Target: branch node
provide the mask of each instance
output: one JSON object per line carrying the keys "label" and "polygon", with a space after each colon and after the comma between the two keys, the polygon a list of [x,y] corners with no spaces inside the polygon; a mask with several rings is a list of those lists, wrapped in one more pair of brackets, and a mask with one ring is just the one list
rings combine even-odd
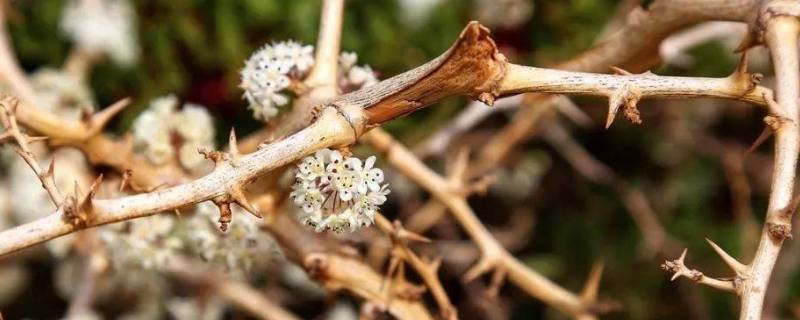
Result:
{"label": "branch node", "polygon": [[791,232],[793,227],[790,224],[786,223],[767,222],[766,225],[769,234],[771,238],[775,241],[782,241],[788,239],[792,239],[793,237]]}
{"label": "branch node", "polygon": [[692,269],[687,268],[685,265],[685,259],[688,249],[685,249],[682,253],[678,259],[665,261],[665,263],[661,265],[661,268],[666,271],[674,274],[670,279],[671,282],[682,276],[690,279],[696,282],[698,282],[702,279],[703,275],[700,271]]}
{"label": "branch node", "polygon": [[77,181],[74,184],[74,189],[73,194],[67,196],[62,205],[63,218],[64,218],[66,222],[75,226],[85,226],[89,224],[93,214],[93,207],[92,202],[95,195],[96,194],[103,179],[103,174],[100,174],[91,184],[87,193],[83,194]]}
{"label": "branch node", "polygon": [[229,225],[232,220],[232,212],[230,206],[230,202],[227,198],[227,196],[218,196],[211,201],[218,207],[220,212],[220,216],[218,220],[220,232],[227,232]]}
{"label": "branch node", "polygon": [[627,83],[620,88],[613,92],[609,97],[608,113],[605,127],[609,129],[615,118],[616,114],[619,110],[619,108],[624,106],[623,111],[624,116],[631,122],[635,124],[641,124],[642,122],[639,111],[637,107],[638,102],[642,95]]}

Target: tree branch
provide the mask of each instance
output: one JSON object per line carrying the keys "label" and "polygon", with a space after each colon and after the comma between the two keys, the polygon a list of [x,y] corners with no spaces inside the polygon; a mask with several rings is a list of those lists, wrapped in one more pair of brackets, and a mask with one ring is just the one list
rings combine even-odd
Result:
{"label": "tree branch", "polygon": [[222,298],[238,308],[243,310],[260,319],[269,320],[299,320],[300,318],[269,299],[257,290],[246,284],[207,268],[184,257],[176,257],[176,259],[171,259],[170,262],[166,267],[166,271],[186,281],[194,282],[203,284],[211,288]]}
{"label": "tree branch", "polygon": [[427,190],[440,201],[448,207],[453,216],[462,226],[481,250],[481,257],[475,266],[464,275],[465,281],[470,281],[487,272],[492,271],[506,273],[510,281],[531,295],[564,313],[576,317],[589,314],[589,307],[576,295],[566,290],[525,266],[505,250],[478,219],[462,195],[454,191],[453,185],[427,167],[407,149],[382,130],[376,129],[364,136],[364,140],[369,143],[379,151],[385,154],[388,161],[412,180]]}
{"label": "tree branch", "polygon": [[765,295],[772,271],[784,240],[791,236],[791,219],[795,208],[790,207],[795,181],[797,160],[800,147],[800,132],[798,132],[798,100],[800,92],[800,79],[797,47],[800,30],[800,7],[796,1],[771,1],[765,5],[759,18],[764,24],[764,38],[772,56],[776,79],[776,92],[777,103],[771,105],[771,118],[768,123],[775,132],[775,163],[772,178],[772,184],[765,222],[757,251],[750,267],[749,276],[743,285],[740,318],[751,320],[760,319]]}
{"label": "tree branch", "polygon": [[337,72],[343,20],[344,6],[344,0],[323,0],[319,31],[316,49],[315,64],[313,68],[306,79],[306,84],[312,88],[311,96],[315,98],[330,98],[338,95],[337,76]]}

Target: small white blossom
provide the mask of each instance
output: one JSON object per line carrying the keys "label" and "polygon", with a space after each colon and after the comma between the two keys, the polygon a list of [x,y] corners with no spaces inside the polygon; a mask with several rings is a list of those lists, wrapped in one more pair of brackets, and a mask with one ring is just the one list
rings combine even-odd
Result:
{"label": "small white blossom", "polygon": [[360,66],[356,65],[358,57],[356,53],[350,52],[342,52],[339,57],[340,77],[340,85],[343,92],[348,92],[373,85],[379,82],[377,76],[370,66],[366,65]]}
{"label": "small white blossom", "polygon": [[526,22],[532,17],[534,10],[534,2],[527,0],[477,0],[474,11],[477,19],[482,23],[490,27],[511,28],[521,25]]}
{"label": "small white blossom", "polygon": [[443,0],[399,0],[400,9],[402,14],[403,22],[412,27],[417,27],[426,22],[429,18],[434,8],[443,2]]}
{"label": "small white blossom", "polygon": [[217,229],[217,221],[219,214],[217,207],[208,201],[198,204],[193,216],[184,220],[186,242],[190,251],[198,255],[204,260],[229,270],[237,270],[248,271],[257,265],[261,265],[268,261],[275,248],[273,240],[263,232],[260,231],[260,220],[244,212],[239,207],[232,207],[233,213],[232,218],[236,221],[229,226],[228,232],[222,233]]}
{"label": "small white blossom", "polygon": [[344,70],[349,70],[354,66],[355,66],[358,59],[358,55],[356,53],[352,52],[342,52],[340,55],[339,59],[339,63],[340,67]]}
{"label": "small white blossom", "polygon": [[287,41],[265,45],[250,56],[245,62],[245,66],[241,71],[241,80],[240,87],[245,91],[244,96],[249,102],[249,108],[253,110],[255,118],[264,121],[268,120],[278,114],[278,107],[285,105],[288,101],[287,95],[280,93],[290,86],[292,79],[300,79],[314,65],[313,46],[300,44],[294,41]]}
{"label": "small white blossom", "polygon": [[176,223],[172,215],[160,214],[125,222],[119,226],[111,226],[101,229],[100,238],[108,249],[116,270],[124,270],[133,267],[144,269],[160,269],[167,265],[172,257],[179,253],[183,246],[183,242],[174,235]]}
{"label": "small white blossom", "polygon": [[55,114],[63,118],[73,120],[80,120],[85,110],[94,111],[94,102],[89,88],[83,83],[75,78],[61,71],[49,68],[42,68],[33,73],[30,77],[32,85],[36,93],[35,102],[37,107]]}
{"label": "small white blossom", "polygon": [[215,149],[213,120],[204,107],[194,104],[186,103],[180,111],[176,110],[178,103],[176,96],[170,95],[153,100],[148,109],[140,114],[133,124],[134,145],[137,151],[142,153],[154,164],[159,165],[166,164],[177,157],[181,165],[196,175],[206,173],[213,165],[198,153],[198,149]]}
{"label": "small white blossom", "polygon": [[220,299],[214,296],[209,299],[205,299],[201,301],[197,298],[186,298],[176,297],[169,300],[166,305],[167,309],[174,319],[179,320],[214,320],[223,319],[224,311],[225,311],[224,304]]}
{"label": "small white blossom", "polygon": [[350,84],[360,87],[368,87],[378,82],[378,80],[374,72],[370,66],[365,65],[363,66],[355,66],[348,71],[347,79]]}
{"label": "small white blossom", "polygon": [[81,48],[93,53],[103,53],[108,55],[116,62],[123,65],[129,65],[135,62],[139,53],[139,48],[136,40],[135,27],[135,15],[131,4],[126,0],[110,0],[98,1],[72,0],[67,2],[62,14],[60,25],[65,34]]}
{"label": "small white blossom", "polygon": [[336,232],[348,231],[352,232],[362,227],[367,226],[373,223],[374,216],[380,205],[384,203],[389,192],[388,185],[382,183],[384,179],[383,171],[374,167],[375,157],[371,156],[362,164],[360,159],[353,157],[344,157],[341,153],[327,149],[317,151],[313,156],[305,157],[298,165],[298,170],[295,176],[296,180],[291,196],[295,204],[301,208],[304,213],[302,218],[303,223],[313,226],[317,232],[328,230]]}

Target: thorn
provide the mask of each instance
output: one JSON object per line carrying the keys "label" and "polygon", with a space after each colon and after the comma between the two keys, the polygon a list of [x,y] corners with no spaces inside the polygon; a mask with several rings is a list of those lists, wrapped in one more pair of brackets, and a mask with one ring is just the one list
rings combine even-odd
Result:
{"label": "thorn", "polygon": [[449,174],[451,181],[459,184],[462,182],[466,175],[468,165],[470,149],[467,147],[461,147],[458,151],[455,157],[452,162]]}
{"label": "thorn", "polygon": [[755,30],[750,27],[745,36],[740,43],[734,50],[735,53],[744,52],[753,47],[757,45],[759,41],[757,39],[758,37]]}
{"label": "thorn", "polygon": [[51,159],[47,169],[44,174],[45,177],[48,177],[53,178],[54,176],[55,158],[55,156],[54,155]]}
{"label": "thorn", "polygon": [[585,285],[580,295],[582,300],[585,302],[595,302],[597,298],[604,268],[604,263],[601,261],[597,261],[593,266],[590,272]]}
{"label": "thorn", "polygon": [[686,263],[685,262],[685,258],[687,254],[688,250],[688,248],[685,248],[680,257],[676,260],[682,264]]}
{"label": "thorn", "polygon": [[738,275],[742,276],[747,272],[748,268],[747,266],[741,263],[737,260],[731,256],[715,243],[711,239],[706,238],[706,240],[729,267]]}
{"label": "thorn", "polygon": [[181,219],[182,218],[182,214],[180,210],[181,209],[175,208],[174,210],[174,214],[176,215],[178,219]]}
{"label": "thorn", "polygon": [[118,192],[122,192],[127,184],[128,184],[130,179],[132,175],[132,169],[125,169],[123,172],[121,181],[119,187]]}
{"label": "thorn", "polygon": [[104,109],[97,112],[91,117],[90,121],[91,128],[90,132],[90,136],[98,133],[104,129],[104,128],[112,118],[118,114],[128,106],[130,105],[131,99],[129,98],[123,98]]}
{"label": "thorn", "polygon": [[27,136],[26,138],[28,143],[33,143],[43,141],[45,141],[49,139],[49,137],[45,136]]}
{"label": "thorn", "polygon": [[442,259],[441,257],[437,257],[429,262],[429,267],[433,274],[434,273],[438,273],[439,268],[440,268],[442,263]]}
{"label": "thorn", "polygon": [[399,238],[407,241],[411,241],[425,243],[432,243],[431,239],[413,232],[409,231],[405,229],[400,229],[398,233]]}
{"label": "thorn", "polygon": [[482,275],[490,271],[496,265],[496,261],[493,259],[483,257],[472,267],[463,275],[462,280],[464,282],[470,282],[476,279]]}
{"label": "thorn", "polygon": [[671,276],[670,281],[674,281],[682,275],[682,268],[685,268],[685,259],[689,248],[685,248],[680,256],[677,260],[672,261],[674,265],[673,267],[670,267],[670,261],[668,261],[661,267],[667,270],[671,270],[673,273],[672,278]]}
{"label": "thorn", "polygon": [[773,129],[772,131],[769,127],[765,127],[757,138],[750,146],[747,150],[746,149],[745,155],[749,155],[751,154],[760,146],[773,134]]}
{"label": "thorn", "polygon": [[747,75],[748,73],[748,52],[744,51],[740,57],[735,72],[736,75]]}
{"label": "thorn", "polygon": [[386,275],[382,282],[380,287],[380,291],[384,291],[383,290],[386,284],[389,279],[393,278],[394,273],[398,270],[401,260],[400,258],[394,255],[393,255],[390,260]]}
{"label": "thorn", "polygon": [[621,97],[616,93],[610,97],[609,101],[608,112],[606,121],[605,126],[606,129],[610,128],[611,125],[615,119],[616,114],[621,106]]}
{"label": "thorn", "polygon": [[238,158],[240,154],[237,141],[235,130],[236,129],[232,128],[231,129],[229,137],[229,152],[234,158]]}
{"label": "thorn", "polygon": [[87,195],[88,199],[94,197],[99,190],[100,185],[103,180],[104,176],[101,172],[98,176],[92,183],[89,188],[89,192]]}
{"label": "thorn", "polygon": [[80,189],[79,183],[76,181],[74,181],[74,195],[76,199],[78,199],[82,198],[82,192]]}
{"label": "thorn", "polygon": [[228,193],[231,199],[238,205],[254,216],[260,219],[263,217],[258,210],[248,201],[241,187],[232,187]]}
{"label": "thorn", "polygon": [[507,275],[507,270],[501,267],[497,267],[493,273],[491,279],[489,286],[486,292],[487,296],[491,298],[496,298],[499,292],[499,291],[503,284]]}
{"label": "thorn", "polygon": [[[403,227],[401,221],[395,220],[391,225],[391,229],[387,231],[389,231],[393,241],[400,240],[400,241],[413,242],[429,243],[432,241],[428,238],[408,230]],[[388,220],[382,215],[376,215],[376,220],[379,219],[388,222]],[[381,223],[380,221],[375,223]]]}
{"label": "thorn", "polygon": [[613,65],[609,65],[609,67],[615,74],[620,75],[633,75],[632,73],[619,67]]}

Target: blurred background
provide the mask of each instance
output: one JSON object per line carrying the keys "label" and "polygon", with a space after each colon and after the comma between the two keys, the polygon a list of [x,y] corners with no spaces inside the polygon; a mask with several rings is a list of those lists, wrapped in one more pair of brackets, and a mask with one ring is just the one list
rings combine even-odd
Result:
{"label": "blurred background", "polygon": [[[715,319],[736,317],[739,305],[735,297],[679,279],[672,283],[659,266],[688,248],[687,265],[712,276],[728,277],[732,275],[704,239],[711,239],[744,262],[752,257],[765,211],[771,171],[771,140],[747,155],[745,151],[763,130],[762,111],[745,104],[715,100],[646,101],[640,104],[643,125],[634,125],[620,118],[607,131],[604,127],[607,100],[570,96],[565,112],[548,116],[501,161],[501,167],[491,173],[496,181],[485,194],[472,196],[469,201],[483,222],[499,235],[517,258],[562,286],[578,292],[595,261],[606,263],[599,294],[611,311],[603,319]],[[109,128],[123,134],[154,98],[174,93],[179,100],[205,106],[215,121],[217,145],[224,145],[230,126],[243,136],[263,126],[251,116],[239,85],[239,73],[250,54],[264,44],[291,39],[313,45],[316,41],[320,8],[319,0],[133,0],[140,53],[137,62],[123,67],[106,60],[92,69],[88,79],[97,107],[131,96],[133,103]],[[502,52],[514,63],[546,67],[570,59],[595,44],[619,8],[619,1],[601,0],[530,1],[524,0],[399,0],[395,1],[347,0],[341,49],[357,53],[360,63],[370,65],[381,80],[424,63],[446,50],[469,20],[478,20],[489,27]],[[0,307],[6,319],[61,319],[70,300],[54,287],[60,258],[28,252],[13,262],[24,266],[8,274],[0,273]],[[31,72],[43,67],[60,67],[72,48],[59,26],[64,2],[59,0],[12,1],[7,14],[9,33],[22,67]],[[562,315],[507,284],[494,301],[483,298],[484,285],[460,283],[459,278],[466,264],[455,262],[440,275],[463,319],[563,319]],[[732,53],[742,34],[734,27],[677,53],[669,52],[654,74],[722,77],[734,72],[739,57]],[[388,124],[385,128],[413,150],[424,150],[422,144],[466,108],[468,100],[457,97]],[[799,284],[796,279],[800,250],[790,240],[778,262],[768,296],[767,312],[778,319],[800,316]],[[514,109],[494,113],[448,144],[445,152],[425,155],[426,163],[443,173],[449,159],[463,146],[471,146],[474,153],[497,132],[514,121]],[[408,219],[429,197],[385,166],[393,191],[383,212],[391,218]],[[304,318],[331,319],[338,300],[357,311],[358,299],[310,296],[285,306]],[[436,241],[468,243],[457,223],[445,221],[428,232]],[[762,51],[752,54],[750,70],[766,74],[765,85],[770,85],[770,66]],[[99,308],[111,320],[124,308],[106,301]],[[248,319],[247,314],[225,309],[223,318]],[[156,318],[178,318],[174,313],[162,312]],[[172,294],[186,295],[186,288],[176,287]],[[11,169],[5,168],[4,179],[11,179]],[[286,290],[285,295],[299,295],[298,291]]]}

